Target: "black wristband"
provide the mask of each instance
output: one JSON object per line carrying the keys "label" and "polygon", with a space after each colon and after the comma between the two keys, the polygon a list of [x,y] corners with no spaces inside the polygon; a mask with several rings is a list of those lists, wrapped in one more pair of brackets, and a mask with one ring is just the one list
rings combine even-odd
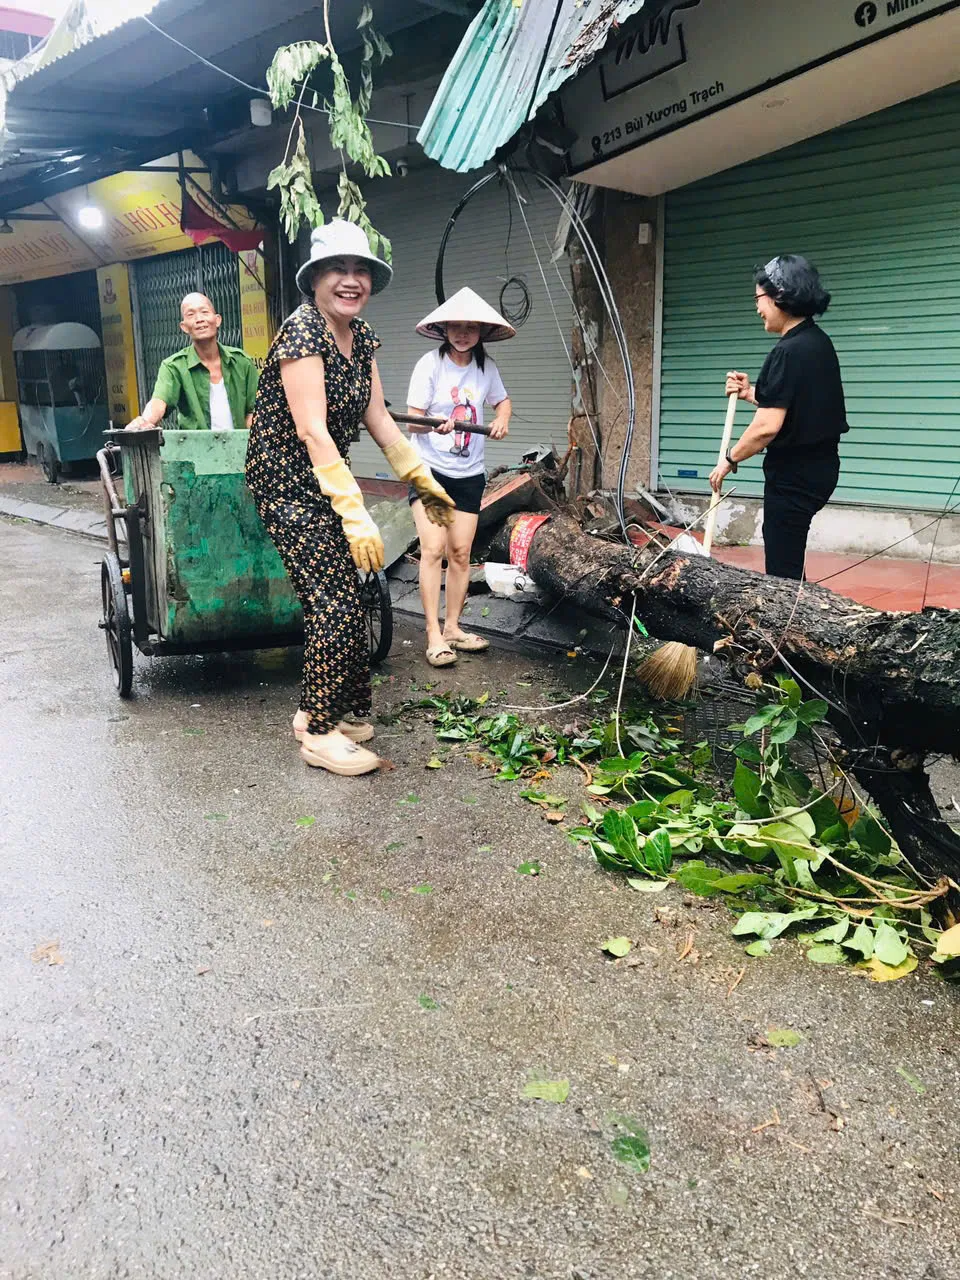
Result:
{"label": "black wristband", "polygon": [[732,458],[731,453],[731,449],[728,448],[725,455],[726,460],[733,473],[736,473],[738,469],[738,465]]}

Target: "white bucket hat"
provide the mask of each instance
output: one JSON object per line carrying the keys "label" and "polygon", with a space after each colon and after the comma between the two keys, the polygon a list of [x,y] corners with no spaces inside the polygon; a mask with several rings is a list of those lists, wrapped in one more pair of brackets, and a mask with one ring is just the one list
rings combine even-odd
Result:
{"label": "white bucket hat", "polygon": [[354,257],[369,265],[371,273],[371,291],[374,295],[386,288],[392,280],[392,267],[371,252],[366,234],[359,226],[340,218],[335,218],[312,232],[310,257],[297,271],[296,284],[301,293],[309,296],[311,276],[317,264],[335,257]]}
{"label": "white bucket hat", "polygon": [[441,341],[446,339],[446,324],[452,322],[475,323],[481,326],[482,341],[487,342],[502,341],[516,336],[516,330],[472,289],[464,287],[422,320],[417,326],[416,331],[423,336]]}

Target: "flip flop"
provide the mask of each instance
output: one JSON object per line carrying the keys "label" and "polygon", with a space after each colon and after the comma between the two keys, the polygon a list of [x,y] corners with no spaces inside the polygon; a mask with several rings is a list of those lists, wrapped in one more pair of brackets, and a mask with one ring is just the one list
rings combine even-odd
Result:
{"label": "flip flop", "polygon": [[490,646],[489,640],[476,634],[467,633],[460,639],[451,639],[446,642],[453,650],[465,652],[479,652],[487,650]]}
{"label": "flip flop", "polygon": [[450,644],[446,642],[438,645],[427,647],[425,656],[431,667],[440,668],[452,666],[457,662],[457,656]]}

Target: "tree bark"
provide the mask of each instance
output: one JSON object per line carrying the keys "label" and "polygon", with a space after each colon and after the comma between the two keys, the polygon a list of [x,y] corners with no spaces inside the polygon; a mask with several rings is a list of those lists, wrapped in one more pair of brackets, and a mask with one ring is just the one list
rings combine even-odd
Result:
{"label": "tree bark", "polygon": [[[635,598],[638,617],[657,639],[681,642],[722,657],[741,673],[781,666],[800,680],[807,697],[823,697],[830,705],[829,717],[850,756],[850,767],[875,797],[906,853],[931,869],[960,880],[960,839],[939,817],[922,765],[927,753],[960,754],[960,611],[926,608],[921,614],[880,612],[841,597],[823,587],[770,577],[705,558],[663,551],[651,545],[640,550],[590,537],[571,518],[556,514],[536,531],[529,550],[527,572],[542,587],[582,609],[627,620]],[[519,516],[513,515],[494,539],[489,558],[509,561],[509,532]]]}

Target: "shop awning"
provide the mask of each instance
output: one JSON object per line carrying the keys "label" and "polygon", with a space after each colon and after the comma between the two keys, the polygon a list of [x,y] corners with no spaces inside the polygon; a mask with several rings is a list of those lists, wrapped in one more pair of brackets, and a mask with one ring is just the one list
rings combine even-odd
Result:
{"label": "shop awning", "polygon": [[482,10],[471,24],[440,85],[417,139],[428,156],[446,167],[462,173],[482,166],[531,119],[550,95],[585,66],[602,49],[613,30],[644,7],[645,0],[487,0]]}
{"label": "shop awning", "polygon": [[[0,76],[0,121],[4,126],[0,167],[0,216],[79,185],[121,172],[187,147],[209,149],[222,138],[250,130],[249,99],[265,91],[265,74],[276,47],[299,40],[324,39],[323,0],[232,0],[229,5],[193,0],[73,0],[43,46]],[[458,0],[376,0],[377,27],[386,35],[438,18],[437,6]],[[358,46],[357,23],[364,0],[337,0],[329,12],[333,38],[340,53],[347,54]]]}

